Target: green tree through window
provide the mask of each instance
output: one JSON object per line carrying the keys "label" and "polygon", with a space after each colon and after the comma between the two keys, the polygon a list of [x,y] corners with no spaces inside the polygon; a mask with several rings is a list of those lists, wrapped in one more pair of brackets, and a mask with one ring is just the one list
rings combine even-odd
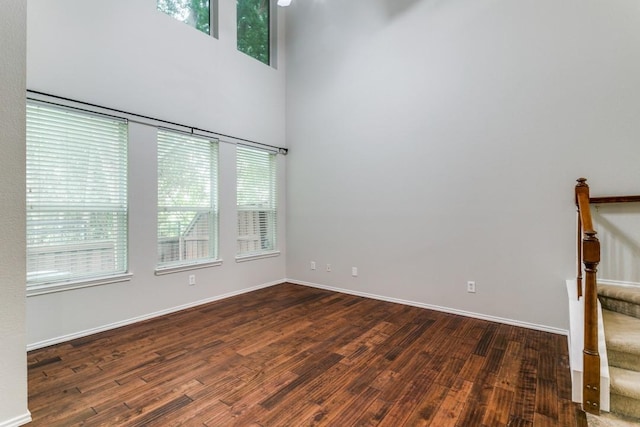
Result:
{"label": "green tree through window", "polygon": [[210,0],[157,0],[157,9],[180,21],[185,23],[207,34],[210,34]]}
{"label": "green tree through window", "polygon": [[269,0],[237,0],[237,46],[238,50],[268,65],[270,64],[270,4]]}

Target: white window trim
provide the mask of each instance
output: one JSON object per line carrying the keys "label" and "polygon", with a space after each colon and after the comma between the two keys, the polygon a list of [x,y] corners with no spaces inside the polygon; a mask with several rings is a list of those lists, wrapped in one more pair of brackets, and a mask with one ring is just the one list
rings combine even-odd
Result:
{"label": "white window trim", "polygon": [[133,273],[125,273],[116,275],[102,277],[85,280],[81,280],[64,283],[49,283],[34,285],[30,285],[26,293],[28,297],[53,293],[71,290],[110,284],[126,282],[130,281],[133,277]]}
{"label": "white window trim", "polygon": [[275,251],[265,252],[266,253],[249,254],[237,256],[235,258],[236,262],[238,263],[250,261],[264,258],[268,258],[280,256],[281,252],[282,251],[276,250]]}
{"label": "white window trim", "polygon": [[217,260],[188,264],[183,264],[171,266],[164,266],[155,268],[154,273],[157,276],[165,275],[180,272],[213,267],[221,266],[223,262],[222,258]]}

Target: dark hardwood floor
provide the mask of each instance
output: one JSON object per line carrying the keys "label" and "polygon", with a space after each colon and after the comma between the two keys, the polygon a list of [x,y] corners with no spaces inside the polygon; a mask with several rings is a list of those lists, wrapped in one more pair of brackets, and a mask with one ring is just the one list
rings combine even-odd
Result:
{"label": "dark hardwood floor", "polygon": [[312,426],[576,426],[578,406],[570,401],[570,380],[566,337],[548,333],[289,284],[283,284],[29,353],[29,405],[35,426]]}

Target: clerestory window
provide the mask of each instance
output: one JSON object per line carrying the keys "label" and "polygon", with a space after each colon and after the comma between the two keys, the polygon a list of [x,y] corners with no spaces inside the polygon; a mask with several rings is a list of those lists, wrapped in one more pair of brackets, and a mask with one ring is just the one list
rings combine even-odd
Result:
{"label": "clerestory window", "polygon": [[271,27],[271,5],[269,0],[237,0],[236,4],[237,10],[237,46],[238,50],[268,65],[270,64]]}

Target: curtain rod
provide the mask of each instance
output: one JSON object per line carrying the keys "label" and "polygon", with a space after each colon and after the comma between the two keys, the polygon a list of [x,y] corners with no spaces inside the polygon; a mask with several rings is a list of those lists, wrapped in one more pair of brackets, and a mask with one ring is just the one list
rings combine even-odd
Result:
{"label": "curtain rod", "polygon": [[[197,132],[203,132],[225,138],[230,138],[237,141],[240,141],[239,145],[243,145],[242,142],[253,145],[256,145],[269,148],[275,150],[278,154],[287,155],[288,153],[288,148],[271,145],[251,140],[217,132],[173,122],[144,115],[130,112],[100,105],[51,94],[39,91],[27,89],[27,93],[38,95],[86,106],[135,117],[160,123],[190,129],[192,134],[197,135]],[[33,99],[37,101],[43,101],[39,99]],[[94,113],[95,111],[86,110]]]}

